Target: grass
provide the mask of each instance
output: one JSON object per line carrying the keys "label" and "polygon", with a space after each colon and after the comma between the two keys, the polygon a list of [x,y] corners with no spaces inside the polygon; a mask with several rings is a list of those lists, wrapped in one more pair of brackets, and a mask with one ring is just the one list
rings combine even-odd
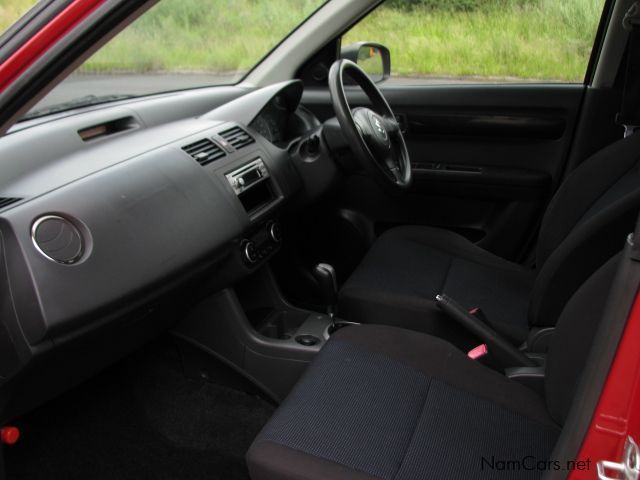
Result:
{"label": "grass", "polygon": [[35,4],[35,0],[0,0],[0,33],[4,32],[7,29],[20,17],[30,9]]}
{"label": "grass", "polygon": [[[347,34],[342,44],[363,40],[377,41],[389,47],[392,55],[392,70],[395,75],[409,76],[514,78],[567,81],[582,81],[604,0],[486,0],[482,8],[471,11],[440,10],[417,6],[409,10],[381,6]],[[163,0],[82,66],[82,72],[107,73],[117,71],[140,72],[245,72],[285,35],[318,6],[321,0]],[[33,2],[28,0],[0,0],[0,30]]]}
{"label": "grass", "polygon": [[495,2],[480,10],[465,12],[440,11],[417,7],[411,11],[383,8],[377,10],[347,34],[343,42],[348,43],[363,39],[379,41],[391,49],[392,69],[396,74],[407,76],[449,76],[510,77],[530,79],[545,79],[582,82],[603,5],[603,0],[535,0],[528,2]]}
{"label": "grass", "polygon": [[83,70],[100,73],[116,70],[137,71],[230,72],[248,70],[300,22],[307,17],[321,4],[322,0],[207,0],[163,0],[117,38],[95,55],[83,66]]}

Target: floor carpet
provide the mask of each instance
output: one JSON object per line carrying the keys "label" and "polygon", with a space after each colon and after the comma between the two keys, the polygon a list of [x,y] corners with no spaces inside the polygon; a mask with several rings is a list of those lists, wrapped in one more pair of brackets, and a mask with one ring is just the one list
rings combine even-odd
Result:
{"label": "floor carpet", "polygon": [[175,362],[160,357],[155,353],[146,352],[132,357],[106,372],[16,422],[23,432],[19,444],[4,450],[8,479],[84,479],[116,480],[142,479],[231,480],[248,478],[243,457],[252,440],[273,413],[273,407],[257,397],[222,386],[186,379]]}

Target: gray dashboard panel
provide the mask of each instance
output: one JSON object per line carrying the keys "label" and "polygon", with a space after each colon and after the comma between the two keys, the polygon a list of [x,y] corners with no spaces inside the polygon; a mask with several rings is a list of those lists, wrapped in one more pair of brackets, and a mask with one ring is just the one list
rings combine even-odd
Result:
{"label": "gray dashboard panel", "polygon": [[[299,82],[285,82],[251,93],[239,88],[225,89],[222,96],[236,99],[204,116],[168,121],[174,117],[173,109],[185,113],[176,103],[181,98],[193,113],[207,103],[197,105],[197,98],[213,99],[197,91],[126,102],[64,115],[18,128],[0,140],[0,196],[24,198],[22,202],[11,205],[0,214],[0,230],[5,240],[7,264],[11,293],[23,332],[31,345],[76,328],[86,327],[90,315],[123,301],[189,267],[214,252],[231,246],[262,214],[249,217],[224,178],[224,174],[256,156],[262,157],[270,169],[278,197],[270,207],[271,211],[299,188],[299,179],[286,153],[253,134],[256,143],[203,168],[183,151],[181,147],[253,118],[276,93],[286,90],[296,103],[302,94]],[[45,215],[56,215],[69,219],[85,238],[84,254],[78,263],[71,265],[59,264],[41,254],[31,240],[33,222]],[[129,117],[132,128],[85,142],[78,132]]]}
{"label": "gray dashboard panel", "polygon": [[[141,344],[173,322],[153,313],[155,306],[179,301],[182,294],[173,297],[174,292],[183,289],[215,291],[253,273],[256,269],[242,260],[242,241],[264,229],[266,222],[301,203],[302,173],[324,186],[315,170],[291,157],[291,150],[273,144],[250,124],[278,94],[287,100],[293,113],[302,92],[302,84],[293,80],[254,91],[233,87],[167,94],[97,106],[23,123],[0,139],[0,197],[18,197],[24,199],[0,209],[0,348],[4,369],[0,369],[0,415],[22,410],[28,399],[43,400]],[[84,239],[83,254],[75,264],[61,264],[39,253],[30,236],[35,221],[45,215],[56,215],[72,222]],[[259,206],[244,208],[225,176],[259,157],[268,168],[271,196]],[[222,143],[217,135],[233,127],[242,127],[256,141],[235,150],[224,145],[227,155],[203,166],[182,149],[206,138]],[[79,133],[85,129],[122,121],[128,127],[85,142]],[[3,411],[2,402],[10,396],[16,405]]]}
{"label": "gray dashboard panel", "polygon": [[[230,202],[229,197],[192,159],[171,147],[149,153],[96,173],[4,213],[3,231],[14,239],[6,248],[20,248],[27,264],[30,278],[23,272],[8,272],[17,285],[12,285],[14,292],[33,289],[38,295],[37,301],[18,302],[18,313],[28,340],[32,345],[42,340],[45,334],[53,334],[77,326],[80,321],[91,321],[87,317],[96,307],[122,300],[192,264],[239,235],[245,226]],[[58,264],[40,254],[33,245],[30,233],[33,222],[43,214],[57,214],[70,220],[84,233],[86,244],[85,253],[80,262],[74,265]],[[20,253],[7,251],[9,257]]]}
{"label": "gray dashboard panel", "polygon": [[78,134],[78,130],[125,117],[135,117],[135,112],[120,108],[89,113],[81,118],[67,118],[53,124],[41,126],[36,138],[30,130],[15,133],[2,139],[2,159],[0,185],[0,196],[11,197],[34,197],[40,195],[98,171],[212,127],[221,123],[192,119],[179,121],[151,128],[143,128],[142,124],[137,128],[87,142],[83,142]]}

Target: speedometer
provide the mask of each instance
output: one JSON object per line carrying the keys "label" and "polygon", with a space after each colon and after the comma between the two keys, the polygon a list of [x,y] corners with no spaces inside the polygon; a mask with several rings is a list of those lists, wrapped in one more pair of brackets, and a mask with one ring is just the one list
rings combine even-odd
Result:
{"label": "speedometer", "polygon": [[272,136],[271,141],[275,144],[282,141],[284,136],[284,133],[280,123],[279,113],[273,110],[270,115],[266,116],[265,120],[267,124]]}
{"label": "speedometer", "polygon": [[269,122],[265,119],[263,115],[257,116],[250,126],[268,140],[272,143],[274,140],[272,130]]}
{"label": "speedometer", "polygon": [[258,132],[272,143],[276,145],[281,144],[286,137],[287,122],[289,117],[289,111],[286,105],[286,100],[283,95],[277,95],[264,107],[262,111],[255,119],[251,125]]}
{"label": "speedometer", "polygon": [[284,95],[278,94],[280,95],[276,95],[272,101],[272,103],[276,109],[283,111],[288,111],[286,100],[285,101]]}

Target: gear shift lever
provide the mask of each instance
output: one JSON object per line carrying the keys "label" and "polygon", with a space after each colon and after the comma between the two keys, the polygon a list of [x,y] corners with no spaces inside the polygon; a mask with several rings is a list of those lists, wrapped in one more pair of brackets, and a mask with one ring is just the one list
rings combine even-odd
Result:
{"label": "gear shift lever", "polygon": [[330,331],[335,331],[335,316],[337,312],[337,305],[338,293],[336,273],[332,265],[324,263],[320,263],[315,266],[313,270],[313,275],[318,283],[321,295],[331,322]]}

